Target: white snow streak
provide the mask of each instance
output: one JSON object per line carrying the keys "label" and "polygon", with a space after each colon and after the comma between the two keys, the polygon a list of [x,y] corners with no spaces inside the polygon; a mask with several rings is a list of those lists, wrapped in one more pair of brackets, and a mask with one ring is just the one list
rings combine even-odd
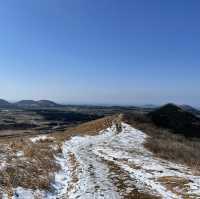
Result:
{"label": "white snow streak", "polygon": [[54,140],[54,138],[52,137],[50,137],[46,135],[38,135],[40,136],[30,138],[30,140],[34,143],[38,142],[39,141],[43,141],[48,139],[49,140]]}

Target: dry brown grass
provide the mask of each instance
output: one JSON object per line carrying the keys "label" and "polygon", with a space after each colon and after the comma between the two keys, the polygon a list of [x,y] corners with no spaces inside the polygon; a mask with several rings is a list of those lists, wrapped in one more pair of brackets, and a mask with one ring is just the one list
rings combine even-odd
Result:
{"label": "dry brown grass", "polygon": [[124,116],[125,121],[132,125],[134,127],[146,133],[151,136],[146,140],[145,147],[154,153],[157,157],[169,160],[171,161],[189,166],[192,170],[194,174],[199,175],[200,173],[200,140],[198,139],[193,139],[185,138],[184,136],[171,133],[169,130],[163,129],[158,127],[154,125],[146,118],[142,115],[137,116],[135,117],[134,115]]}
{"label": "dry brown grass", "polygon": [[[54,172],[58,171],[59,167],[55,160],[55,155],[56,151],[53,150],[51,146],[43,142],[33,143],[27,139],[19,139],[9,143],[11,149],[13,153],[8,158],[7,162],[8,166],[4,170],[0,172],[1,180],[0,184],[7,193],[12,194],[12,188],[15,188],[19,186],[26,188],[29,188],[34,190],[38,189],[51,190],[51,184],[53,180],[54,176]],[[21,157],[13,156],[13,154],[18,151],[23,151],[24,155]]]}
{"label": "dry brown grass", "polygon": [[155,154],[160,157],[165,159],[175,161],[173,162],[184,164],[188,166],[193,169],[194,172],[198,174],[199,171],[200,173],[200,142],[196,141],[187,140],[187,139],[179,135],[174,135],[167,132],[162,132],[163,130],[160,132],[163,134],[159,135],[155,135],[154,137],[149,137],[145,143],[145,147],[152,151]]}
{"label": "dry brown grass", "polygon": [[165,185],[166,188],[174,193],[180,194],[181,191],[183,194],[183,191],[188,191],[189,187],[190,188],[188,184],[189,182],[189,180],[182,177],[174,176],[163,176],[158,179],[159,181],[160,182]]}
{"label": "dry brown grass", "polygon": [[70,179],[71,179],[68,186],[67,191],[67,195],[70,191],[74,190],[73,189],[76,185],[79,179],[77,175],[77,171],[80,166],[80,165],[75,156],[73,153],[69,153],[68,155],[69,159],[70,167],[69,165],[70,169],[70,175],[71,173]]}
{"label": "dry brown grass", "polygon": [[187,184],[191,182],[189,180],[182,177],[174,176],[164,176],[159,178],[158,181],[162,183],[167,189],[168,190],[180,196],[185,199],[194,199],[199,198],[198,196],[194,194],[190,194],[188,193],[190,190],[190,186]]}
{"label": "dry brown grass", "polygon": [[82,124],[81,124],[76,127],[75,127],[68,129],[63,133],[58,133],[52,134],[56,139],[62,141],[71,138],[72,136],[81,135],[81,136],[86,135],[95,135],[99,133],[102,130],[112,126],[113,121],[120,116],[118,115],[113,115],[115,116],[110,116],[92,121]]}
{"label": "dry brown grass", "polygon": [[160,199],[160,197],[152,195],[151,194],[144,191],[140,190],[136,187],[134,185],[132,182],[133,182],[133,180],[126,171],[122,170],[119,166],[113,163],[112,161],[104,160],[108,166],[110,171],[110,176],[109,176],[116,187],[121,196],[126,199]]}
{"label": "dry brown grass", "polygon": [[[0,172],[0,189],[4,190],[4,192],[7,192],[9,196],[12,196],[12,189],[20,186],[24,188],[29,188],[34,190],[39,189],[47,190],[51,191],[51,184],[54,179],[54,173],[60,169],[59,165],[55,162],[55,157],[57,154],[62,152],[62,145],[64,141],[71,138],[71,136],[80,135],[96,135],[100,131],[112,125],[112,122],[119,116],[111,116],[82,124],[76,127],[68,129],[63,133],[54,133],[49,136],[56,138],[54,140],[50,139],[41,140],[35,143],[31,142],[28,137],[24,138],[13,138],[6,140],[1,139],[1,144],[8,144],[9,151],[7,154],[7,161],[8,165],[7,168]],[[16,153],[20,151],[24,152],[22,157],[17,157]],[[74,170],[73,183],[76,183],[77,179]],[[70,156],[72,164],[76,163],[76,162],[73,156]],[[78,165],[77,164],[73,166],[75,170]]]}

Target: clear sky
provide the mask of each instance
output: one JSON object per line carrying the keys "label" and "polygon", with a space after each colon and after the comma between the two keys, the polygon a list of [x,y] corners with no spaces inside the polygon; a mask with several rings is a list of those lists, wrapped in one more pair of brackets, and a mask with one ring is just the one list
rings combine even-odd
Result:
{"label": "clear sky", "polygon": [[70,103],[117,104],[162,104],[166,102],[186,103],[193,105],[200,105],[200,0],[93,0],[0,0],[0,97],[12,101],[23,99],[50,99],[59,102]]}

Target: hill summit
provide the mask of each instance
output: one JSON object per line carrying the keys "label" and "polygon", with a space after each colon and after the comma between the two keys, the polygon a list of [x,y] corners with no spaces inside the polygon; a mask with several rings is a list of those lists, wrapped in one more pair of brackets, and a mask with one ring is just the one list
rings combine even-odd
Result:
{"label": "hill summit", "polygon": [[193,114],[189,112],[174,104],[168,104],[159,108],[154,111],[150,112],[149,115],[154,123],[159,126],[170,129],[175,133],[180,134],[182,134],[188,137],[200,137],[200,118],[197,117]]}
{"label": "hill summit", "polygon": [[8,101],[1,99],[0,100],[0,107],[5,108],[7,108],[11,106],[11,105]]}
{"label": "hill summit", "polygon": [[14,104],[15,106],[20,107],[30,108],[49,107],[55,107],[62,106],[52,101],[48,100],[41,100],[37,101],[31,100],[22,100]]}

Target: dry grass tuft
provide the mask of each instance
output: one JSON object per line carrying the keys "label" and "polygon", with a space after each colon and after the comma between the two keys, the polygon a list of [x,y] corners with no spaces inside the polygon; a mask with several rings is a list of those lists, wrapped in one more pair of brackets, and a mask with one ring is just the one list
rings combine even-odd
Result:
{"label": "dry grass tuft", "polygon": [[190,182],[189,180],[182,177],[174,176],[163,176],[165,177],[161,177],[158,179],[167,189],[168,190],[176,194],[181,196],[186,199],[189,198],[197,198],[193,195],[189,194],[188,193],[190,189],[190,186],[188,185]]}
{"label": "dry grass tuft", "polygon": [[167,189],[172,191],[174,192],[179,190],[180,191],[185,190],[183,189],[187,189],[190,187],[188,186],[189,180],[182,177],[176,176],[162,176],[164,177],[160,177],[159,180],[162,183],[166,185]]}

